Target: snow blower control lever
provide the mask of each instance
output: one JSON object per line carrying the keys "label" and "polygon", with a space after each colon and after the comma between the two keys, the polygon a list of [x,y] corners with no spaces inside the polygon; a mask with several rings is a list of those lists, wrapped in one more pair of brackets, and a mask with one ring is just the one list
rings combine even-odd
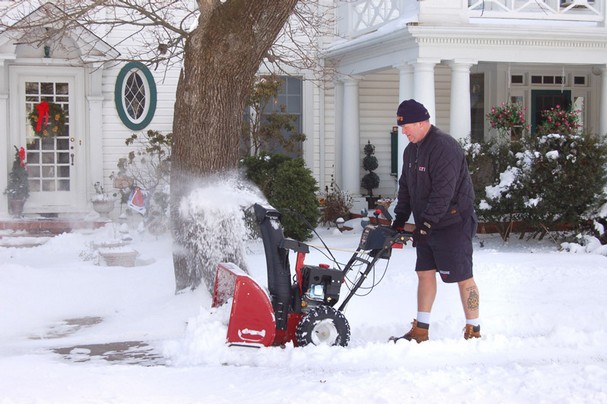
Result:
{"label": "snow blower control lever", "polygon": [[[390,259],[392,248],[404,245],[411,236],[411,232],[399,233],[387,226],[379,224],[379,214],[388,220],[392,219],[383,206],[375,212],[378,225],[368,225],[364,228],[358,247],[343,269],[335,262],[337,269],[325,264],[315,266],[304,264],[305,255],[309,253],[309,246],[302,242],[285,238],[280,222],[281,214],[271,206],[255,204],[253,208],[256,221],[259,225],[265,253],[267,270],[267,290],[234,264],[224,263],[218,265],[214,287],[213,308],[232,300],[227,336],[227,343],[231,345],[250,346],[279,346],[291,342],[298,346],[313,344],[337,345],[346,346],[350,338],[350,327],[342,312],[350,300],[356,293],[380,259]],[[340,299],[340,293],[349,272],[357,270],[358,274],[339,308],[335,308]],[[292,277],[289,261],[289,250],[296,253],[295,273]]]}

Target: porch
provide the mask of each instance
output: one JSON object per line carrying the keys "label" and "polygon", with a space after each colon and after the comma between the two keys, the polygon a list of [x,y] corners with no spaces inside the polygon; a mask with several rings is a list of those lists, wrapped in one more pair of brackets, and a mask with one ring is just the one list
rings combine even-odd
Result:
{"label": "porch", "polygon": [[[605,26],[605,0],[550,0],[538,1],[508,0],[426,0],[417,2],[401,0],[362,1],[340,2],[338,7],[339,38],[327,48],[327,65],[332,63],[340,74],[333,83],[334,111],[335,121],[333,146],[336,151],[334,161],[320,162],[326,173],[335,172],[334,177],[324,176],[325,184],[334,179],[341,189],[356,195],[361,194],[360,179],[364,173],[360,166],[360,160],[346,157],[360,156],[363,145],[369,140],[376,145],[379,161],[390,161],[393,150],[387,135],[394,124],[394,111],[399,102],[413,97],[429,109],[432,122],[456,138],[478,141],[495,136],[484,116],[492,106],[511,101],[520,103],[527,108],[527,121],[533,123],[546,106],[559,97],[565,99],[564,105],[573,105],[580,110],[584,129],[602,134],[607,133],[607,61],[607,30]],[[392,196],[396,187],[395,178],[384,164],[380,168],[380,194]],[[401,136],[397,136],[397,174],[402,170],[400,158],[407,141]]]}
{"label": "porch", "polygon": [[41,217],[39,218],[5,219],[0,219],[0,240],[11,237],[23,237],[21,236],[34,237],[55,236],[59,234],[72,232],[74,230],[94,230],[102,227],[109,223],[107,220],[95,220],[52,218],[47,218]]}

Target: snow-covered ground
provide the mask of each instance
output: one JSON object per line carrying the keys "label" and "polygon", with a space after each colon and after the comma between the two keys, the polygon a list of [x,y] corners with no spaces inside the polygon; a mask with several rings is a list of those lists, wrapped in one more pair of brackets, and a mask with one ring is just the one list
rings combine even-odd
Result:
{"label": "snow-covered ground", "polygon": [[[170,239],[134,232],[130,246],[139,252],[136,267],[113,267],[98,265],[91,244],[114,239],[118,229],[111,224],[96,232],[62,234],[35,248],[0,247],[0,403],[284,403],[403,403],[407,402],[592,403],[607,402],[607,257],[576,247],[562,252],[548,240],[512,240],[505,245],[497,235],[481,236],[475,241],[475,276],[480,290],[482,339],[465,341],[462,336],[464,320],[456,285],[440,284],[430,330],[430,341],[420,344],[412,342],[387,343],[388,337],[406,332],[415,314],[416,277],[413,270],[415,251],[410,245],[394,252],[387,268],[384,260],[376,269],[376,281],[386,271],[384,279],[366,296],[355,297],[344,312],[352,328],[349,347],[228,348],[225,344],[226,309],[211,310],[211,297],[205,289],[175,295]],[[350,223],[354,230],[343,234],[334,229],[318,229],[321,236],[339,260],[345,261],[357,245],[362,229],[358,220]],[[265,283],[265,260],[260,242],[247,245],[249,267],[254,277]],[[311,265],[329,261],[315,249],[306,259]],[[316,237],[309,244],[321,245]]]}

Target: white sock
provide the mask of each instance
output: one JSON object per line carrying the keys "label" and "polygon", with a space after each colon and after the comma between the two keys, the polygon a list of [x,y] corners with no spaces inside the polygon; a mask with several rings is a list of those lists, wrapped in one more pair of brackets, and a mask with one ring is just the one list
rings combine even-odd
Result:
{"label": "white sock", "polygon": [[480,325],[480,319],[478,318],[474,318],[476,319],[466,319],[466,324],[469,324],[475,326],[475,327]]}
{"label": "white sock", "polygon": [[430,324],[430,320],[431,314],[430,312],[417,312],[417,321],[422,323],[429,324]]}

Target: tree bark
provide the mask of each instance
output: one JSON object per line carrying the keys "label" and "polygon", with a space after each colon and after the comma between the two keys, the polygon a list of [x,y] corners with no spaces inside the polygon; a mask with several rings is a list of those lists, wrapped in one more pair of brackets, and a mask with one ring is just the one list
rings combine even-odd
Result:
{"label": "tree bark", "polygon": [[[231,0],[224,3],[214,0],[199,0],[200,14],[197,28],[192,31],[185,44],[184,62],[177,88],[174,113],[171,179],[171,214],[173,226],[174,248],[173,257],[177,291],[198,287],[204,277],[208,286],[209,274],[215,271],[216,262],[210,262],[188,233],[188,224],[179,214],[180,203],[195,186],[198,180],[236,168],[238,163],[238,153],[243,111],[256,73],[264,57],[297,4],[298,0]],[[222,252],[226,260],[243,260],[234,251],[236,246],[226,245]],[[222,228],[216,232],[194,235],[194,237],[222,237]]]}

